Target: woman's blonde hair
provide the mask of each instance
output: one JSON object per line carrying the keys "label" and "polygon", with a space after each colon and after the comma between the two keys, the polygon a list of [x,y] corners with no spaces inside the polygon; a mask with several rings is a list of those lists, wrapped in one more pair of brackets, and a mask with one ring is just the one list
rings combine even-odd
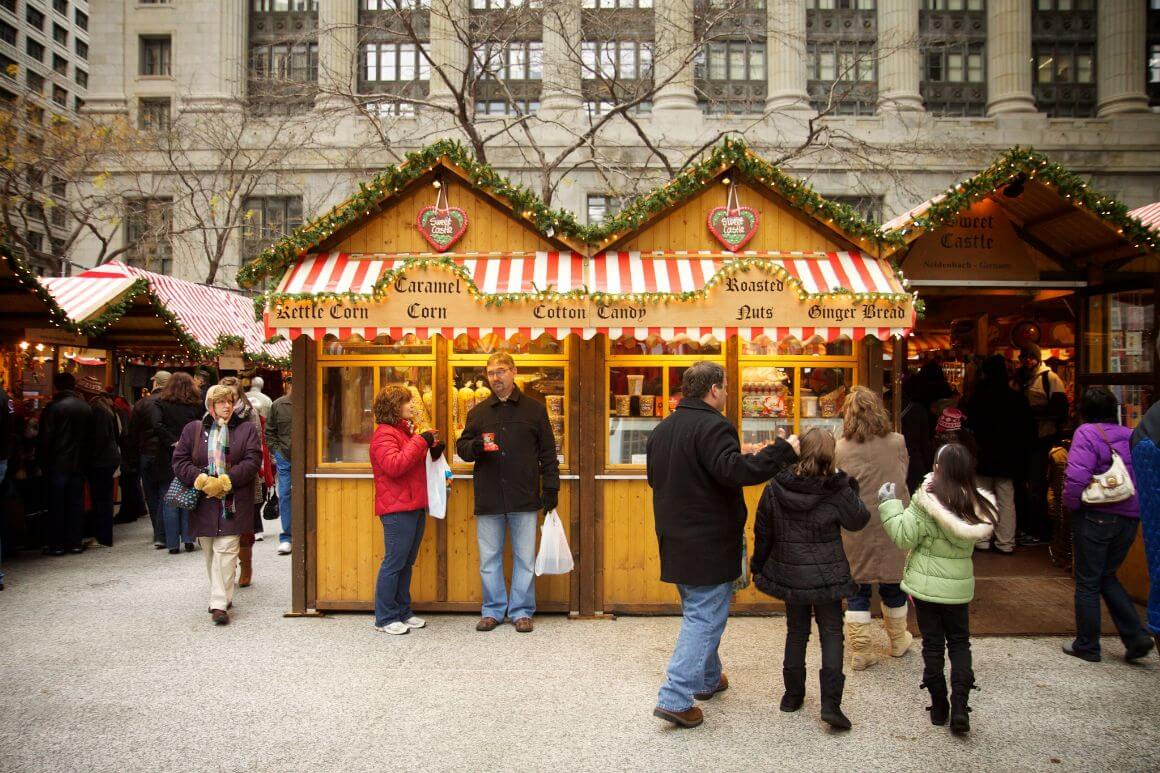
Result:
{"label": "woman's blonde hair", "polygon": [[808,431],[800,440],[800,459],[793,471],[800,477],[828,476],[836,472],[834,463],[836,444],[835,438],[830,431],[819,428],[815,428]]}
{"label": "woman's blonde hair", "polygon": [[413,397],[406,387],[396,384],[390,384],[383,387],[377,395],[373,403],[373,411],[376,424],[396,424],[402,420],[402,406],[409,403]]}
{"label": "woman's blonde hair", "polygon": [[865,386],[854,386],[845,401],[843,408],[843,427],[842,434],[845,439],[861,443],[877,437],[884,437],[892,431],[891,422],[879,395]]}

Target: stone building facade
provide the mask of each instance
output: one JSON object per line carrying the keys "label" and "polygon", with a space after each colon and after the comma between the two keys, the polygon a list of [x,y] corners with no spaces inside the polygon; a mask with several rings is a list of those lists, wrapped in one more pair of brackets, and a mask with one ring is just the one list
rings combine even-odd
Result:
{"label": "stone building facade", "polygon": [[[544,175],[527,148],[529,135],[549,155],[566,147],[621,100],[632,101],[631,120],[610,120],[597,135],[601,165],[564,163],[554,172],[552,202],[591,223],[617,208],[639,183],[647,187],[665,179],[649,143],[671,155],[677,166],[693,151],[725,133],[739,136],[826,195],[843,199],[874,219],[887,219],[983,167],[1012,145],[1035,146],[1133,207],[1160,199],[1160,0],[527,0],[378,0],[91,0],[93,49],[87,109],[94,116],[122,116],[143,127],[163,116],[200,113],[235,122],[245,110],[276,123],[291,116],[326,128],[264,180],[246,206],[250,213],[227,262],[235,265],[308,215],[344,197],[366,172],[436,138],[464,135],[446,110],[459,102],[474,125],[497,135],[485,148],[489,163],[540,192]],[[182,245],[176,238],[166,270],[196,280],[201,269],[196,248]],[[460,95],[454,87],[472,80],[441,76],[487,71]],[[826,132],[811,137],[821,112]]]}

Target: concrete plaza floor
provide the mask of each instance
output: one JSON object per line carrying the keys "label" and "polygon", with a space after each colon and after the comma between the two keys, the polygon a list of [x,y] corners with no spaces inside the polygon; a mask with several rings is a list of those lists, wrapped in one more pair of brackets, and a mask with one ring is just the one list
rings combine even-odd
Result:
{"label": "concrete plaza floor", "polygon": [[[675,730],[650,715],[679,621],[673,617],[572,622],[557,616],[541,616],[532,635],[518,635],[510,625],[487,634],[473,632],[474,617],[430,614],[428,628],[397,638],[375,632],[366,614],[297,619],[281,617],[288,604],[288,561],[270,540],[256,545],[255,585],[237,594],[232,625],[214,628],[205,613],[207,588],[202,553],[171,555],[152,549],[146,522],[117,527],[117,546],[56,559],[26,553],[5,565],[8,587],[0,597],[0,771],[113,771],[268,770],[272,771],[455,770],[859,771],[1160,769],[1160,666],[1155,658],[1135,667],[1122,663],[1120,642],[1105,638],[1105,662],[1090,665],[1060,654],[1061,638],[980,638],[973,643],[979,683],[970,737],[957,739],[925,718],[918,651],[848,677],[844,709],[855,724],[852,733],[832,734],[819,723],[816,678],[811,678],[806,706],[794,716],[777,711],[784,618],[732,619],[721,648],[732,688],[704,705],[706,724],[694,730]],[[816,644],[811,643],[810,669],[818,668]]]}

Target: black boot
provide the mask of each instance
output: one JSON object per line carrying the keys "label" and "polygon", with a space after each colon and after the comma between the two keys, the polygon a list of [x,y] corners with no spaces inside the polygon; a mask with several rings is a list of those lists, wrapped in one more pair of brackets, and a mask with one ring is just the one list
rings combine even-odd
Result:
{"label": "black boot", "polygon": [[973,670],[967,669],[963,671],[952,670],[950,703],[951,715],[950,719],[952,732],[958,734],[964,734],[970,731],[969,714],[971,710],[968,704],[970,690],[975,688]]}
{"label": "black boot", "polygon": [[821,719],[835,729],[842,730],[849,730],[852,726],[850,720],[842,713],[840,705],[844,687],[845,677],[839,669],[829,670],[823,668],[819,671],[821,692]]}
{"label": "black boot", "polygon": [[933,725],[940,726],[945,725],[948,719],[949,709],[947,686],[945,677],[941,672],[937,674],[924,674],[920,688],[929,690],[932,704],[926,709],[930,714],[930,720]]}
{"label": "black boot", "polygon": [[784,712],[795,712],[803,706],[806,677],[806,669],[802,667],[783,667],[783,679],[785,690],[780,703],[780,710]]}

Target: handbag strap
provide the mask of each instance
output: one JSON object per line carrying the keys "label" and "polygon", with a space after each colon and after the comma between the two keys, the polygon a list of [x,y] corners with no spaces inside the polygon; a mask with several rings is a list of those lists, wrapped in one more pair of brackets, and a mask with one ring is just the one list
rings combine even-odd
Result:
{"label": "handbag strap", "polygon": [[1109,440],[1101,426],[1097,423],[1093,423],[1093,425],[1102,438],[1112,454],[1117,454],[1116,450]]}

